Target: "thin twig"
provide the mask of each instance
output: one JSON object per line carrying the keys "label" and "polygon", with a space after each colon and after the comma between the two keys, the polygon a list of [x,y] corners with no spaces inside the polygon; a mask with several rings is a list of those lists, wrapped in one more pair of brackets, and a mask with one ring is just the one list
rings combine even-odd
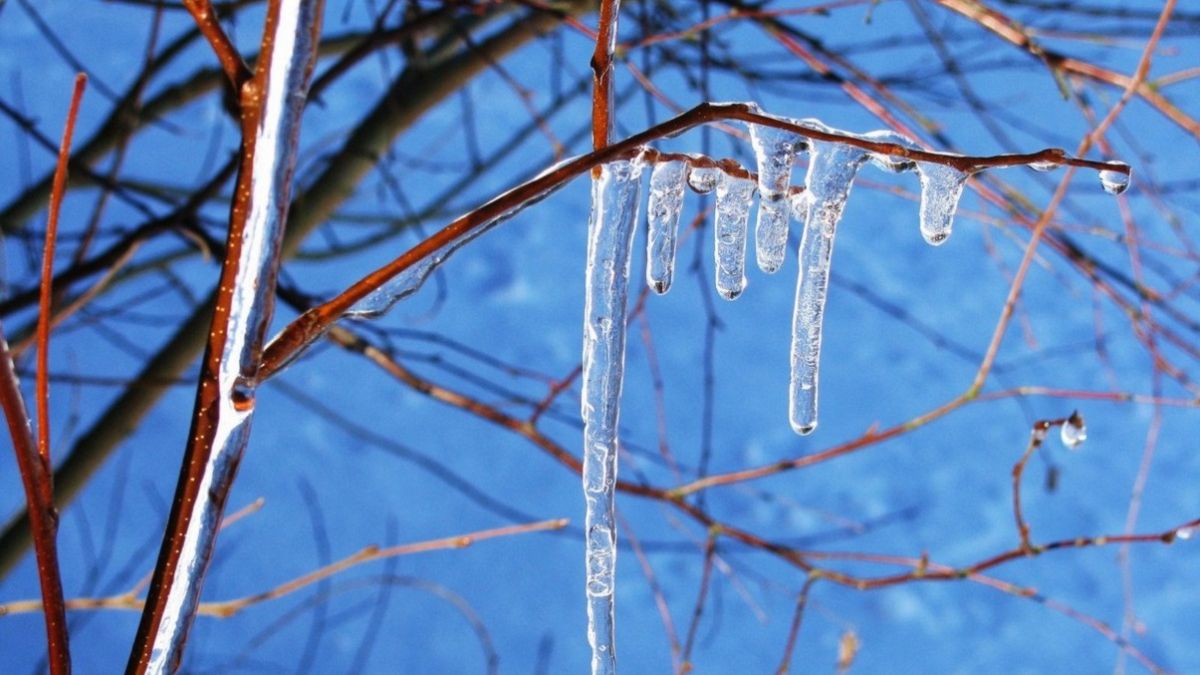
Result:
{"label": "thin twig", "polygon": [[52,316],[51,307],[53,295],[53,264],[59,218],[66,187],[71,144],[76,120],[87,81],[87,74],[79,73],[76,77],[60,146],[51,194],[43,253],[37,327],[37,342],[38,346],[36,391],[38,422],[38,450],[44,464],[51,465],[50,454],[49,388],[48,378],[49,368],[49,340]]}

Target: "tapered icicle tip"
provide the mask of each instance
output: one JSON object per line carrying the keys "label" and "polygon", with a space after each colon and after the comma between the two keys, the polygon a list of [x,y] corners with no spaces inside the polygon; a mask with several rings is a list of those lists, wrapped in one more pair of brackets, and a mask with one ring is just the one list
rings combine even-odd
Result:
{"label": "tapered icicle tip", "polygon": [[715,267],[715,286],[720,296],[727,300],[734,300],[742,294],[746,286],[745,259],[749,216],[756,185],[749,179],[732,176],[721,172],[718,177],[716,193],[714,245]]}
{"label": "tapered icicle tip", "polygon": [[928,162],[916,162],[921,185],[920,222],[921,234],[927,243],[937,246],[946,242],[951,234],[955,214],[968,174],[950,166]]}
{"label": "tapered icicle tip", "polygon": [[1120,195],[1126,191],[1130,182],[1130,171],[1128,165],[1121,163],[1116,163],[1125,168],[1124,171],[1116,170],[1103,170],[1099,172],[1099,178],[1103,189],[1108,193],[1114,195]]}
{"label": "tapered icicle tip", "polygon": [[675,261],[677,232],[683,204],[688,169],[688,165],[680,160],[656,163],[651,174],[647,221],[646,276],[648,284],[655,293],[661,295],[668,291],[672,283]]}

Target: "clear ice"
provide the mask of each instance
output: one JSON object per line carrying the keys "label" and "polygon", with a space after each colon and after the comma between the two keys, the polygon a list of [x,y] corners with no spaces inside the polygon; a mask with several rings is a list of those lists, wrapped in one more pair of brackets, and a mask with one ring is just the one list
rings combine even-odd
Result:
{"label": "clear ice", "polygon": [[666,293],[672,284],[678,227],[682,210],[688,167],[684,161],[673,160],[655,164],[649,183],[647,251],[646,275],[649,286],[658,294]]}
{"label": "clear ice", "polygon": [[615,673],[614,596],[616,544],[614,497],[617,469],[619,408],[624,371],[627,302],[633,239],[639,204],[641,162],[622,160],[605,165],[593,186],[586,273],[582,391],[582,415],[584,423],[584,451],[582,477],[585,500],[586,562],[586,588],[589,642],[592,647],[592,673]]}
{"label": "clear ice", "polygon": [[283,229],[286,221],[299,142],[300,127],[316,49],[314,27],[320,24],[322,4],[316,0],[281,3],[270,40],[272,45],[259,122],[255,129],[247,209],[236,266],[222,270],[222,283],[230,283],[228,312],[219,342],[210,341],[205,359],[210,366],[217,351],[216,395],[210,409],[195,414],[214,430],[189,440],[186,458],[203,464],[200,475],[177,489],[177,504],[189,501],[185,533],[179,541],[168,532],[163,542],[164,552],[173,548],[173,565],[156,570],[148,607],[161,602],[162,613],[156,626],[151,624],[152,609],[145,610],[142,625],[152,632],[144,646],[138,639],[129,664],[129,672],[173,672],[183,657],[189,631],[199,607],[201,592],[222,519],[225,500],[249,439],[263,338],[271,320]]}
{"label": "clear ice", "polygon": [[1060,426],[1060,440],[1065,447],[1073,450],[1078,448],[1087,440],[1087,430],[1083,418],[1078,413],[1074,413],[1069,419]]}
{"label": "clear ice", "polygon": [[759,268],[766,273],[773,273],[779,270],[785,259],[789,230],[790,214],[789,193],[793,163],[798,152],[804,150],[807,144],[805,138],[794,132],[764,125],[748,124],[750,136],[756,159],[758,179],[759,204],[755,232],[756,258]]}
{"label": "clear ice", "polygon": [[1103,189],[1109,194],[1118,195],[1124,193],[1127,189],[1129,185],[1130,175],[1124,172],[1111,170],[1103,170],[1099,172],[1099,177]]}
{"label": "clear ice", "polygon": [[920,219],[921,234],[929,244],[940,245],[948,239],[951,233],[955,214],[968,174],[950,166],[929,162],[916,162],[916,168],[919,174],[921,186]]}
{"label": "clear ice", "polygon": [[700,194],[706,194],[711,192],[716,188],[718,181],[718,176],[721,172],[717,169],[710,167],[692,167],[688,175],[688,185],[694,191]]}
{"label": "clear ice", "polygon": [[462,236],[447,243],[380,286],[347,309],[343,316],[352,318],[365,319],[376,318],[384,314],[400,301],[416,293],[436,268],[446,261],[454,252],[498,223],[500,219],[483,227],[472,230]]}
{"label": "clear ice", "polygon": [[812,145],[804,198],[792,202],[804,209],[805,223],[799,255],[800,265],[792,325],[791,366],[789,405],[791,425],[798,434],[809,434],[817,427],[819,366],[823,315],[826,301],[834,236],[855,176],[868,156],[866,151],[851,146],[815,140]]}
{"label": "clear ice", "polygon": [[715,225],[714,242],[716,289],[721,296],[729,300],[736,299],[743,291],[746,285],[745,268],[745,254],[749,217],[755,186],[754,181],[720,172],[716,188]]}

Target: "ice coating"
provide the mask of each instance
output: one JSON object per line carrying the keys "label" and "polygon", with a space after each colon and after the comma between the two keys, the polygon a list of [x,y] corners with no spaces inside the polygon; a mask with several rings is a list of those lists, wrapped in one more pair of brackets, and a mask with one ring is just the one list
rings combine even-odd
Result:
{"label": "ice coating", "polygon": [[647,251],[646,275],[649,286],[658,294],[664,294],[669,290],[673,277],[677,232],[681,214],[688,171],[687,165],[684,161],[673,160],[655,164],[649,183]]}
{"label": "ice coating", "polygon": [[[175,557],[157,567],[128,668],[129,672],[174,672],[183,658],[189,630],[199,608],[201,591],[223,517],[224,503],[249,439],[263,338],[271,320],[283,232],[286,222],[299,143],[301,122],[315,56],[322,5],[315,0],[280,4],[268,38],[271,49],[258,66],[266,71],[246,85],[260,87],[261,105],[257,127],[253,128],[254,149],[238,183],[244,194],[246,213],[237,245],[229,248],[237,263],[227,261],[222,271],[222,292],[228,294],[227,312],[216,312],[204,367],[215,376],[211,380],[203,379],[197,396],[196,429],[201,429],[190,438],[184,466],[190,480],[180,482],[175,498],[177,504],[187,504],[180,537],[170,524],[161,548]],[[155,605],[161,606],[161,614],[155,620]]]}
{"label": "ice coating", "polygon": [[827,294],[834,237],[856,173],[868,156],[866,151],[849,146],[815,140],[812,144],[804,199],[799,200],[805,211],[805,225],[799,254],[800,268],[793,314],[789,403],[789,417],[792,428],[799,434],[810,434],[817,426],[819,368],[823,317]]}
{"label": "ice coating", "polygon": [[715,282],[718,293],[727,300],[736,299],[744,290],[746,284],[745,269],[745,254],[749,217],[755,186],[754,181],[720,172],[716,192],[714,247],[715,261]]}
{"label": "ice coating", "polygon": [[446,244],[385,283],[350,307],[343,315],[347,317],[363,319],[375,318],[381,316],[402,300],[416,293],[435,269],[443,263],[456,251],[491,227],[491,225],[469,232],[465,235]]}
{"label": "ice coating", "polygon": [[928,162],[916,162],[916,168],[919,174],[921,186],[920,219],[920,229],[923,237],[930,245],[940,245],[948,239],[952,231],[953,221],[965,182],[969,174],[947,165]]}
{"label": "ice coating", "polygon": [[582,479],[585,501],[586,565],[586,589],[589,641],[593,651],[593,672],[615,672],[614,611],[613,597],[616,547],[614,497],[617,469],[619,411],[625,356],[625,327],[633,238],[639,203],[641,163],[624,160],[606,164],[593,184],[591,219],[589,225],[583,334],[582,415],[584,426],[584,449]]}
{"label": "ice coating", "polygon": [[766,273],[775,273],[785,260],[791,208],[788,201],[792,167],[797,153],[807,147],[804,137],[791,131],[758,124],[748,124],[756,159],[758,180],[759,204],[755,233],[756,258],[759,268]]}

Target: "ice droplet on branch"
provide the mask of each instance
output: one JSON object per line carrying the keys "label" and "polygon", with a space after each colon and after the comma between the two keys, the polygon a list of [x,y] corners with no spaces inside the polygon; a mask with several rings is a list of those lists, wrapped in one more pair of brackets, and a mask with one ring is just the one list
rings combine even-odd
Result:
{"label": "ice droplet on branch", "polygon": [[755,186],[751,180],[719,172],[716,193],[714,245],[716,288],[719,294],[726,299],[733,300],[740,296],[746,286],[745,267],[745,252],[749,217]]}
{"label": "ice droplet on branch", "polygon": [[692,167],[688,175],[688,185],[694,191],[699,194],[706,194],[712,192],[717,186],[719,170],[711,167]]}
{"label": "ice droplet on branch", "polygon": [[793,132],[764,125],[748,124],[756,159],[758,178],[759,205],[755,231],[756,258],[759,268],[766,273],[774,273],[780,268],[785,260],[791,208],[788,201],[792,168],[797,152],[804,150],[806,146],[805,138]]}
{"label": "ice droplet on branch", "polygon": [[672,284],[678,227],[682,211],[688,168],[686,162],[674,160],[655,164],[650,179],[648,208],[647,261],[646,271],[648,284],[658,294],[665,294]]}
{"label": "ice droplet on branch", "polygon": [[1076,411],[1060,426],[1060,440],[1065,447],[1072,450],[1079,448],[1087,440],[1087,430],[1083,417]]}
{"label": "ice droplet on branch", "polygon": [[829,142],[813,141],[806,182],[807,188],[802,204],[805,209],[804,230],[799,254],[800,268],[793,313],[789,402],[791,426],[798,434],[810,434],[817,425],[819,367],[823,318],[827,294],[834,237],[856,173],[868,156],[862,149]]}
{"label": "ice droplet on branch", "polygon": [[965,182],[969,174],[950,166],[929,162],[916,162],[916,168],[919,174],[921,186],[920,219],[920,229],[923,237],[930,245],[940,245],[948,239],[952,231],[953,221]]}
{"label": "ice droplet on branch", "polygon": [[[1114,195],[1119,195],[1125,192],[1129,185],[1130,173],[1113,170],[1103,170],[1099,172],[1099,177],[1103,189],[1108,193]],[[1127,165],[1122,164],[1127,170],[1129,169]]]}
{"label": "ice droplet on branch", "polygon": [[586,563],[586,588],[589,642],[593,651],[593,672],[615,672],[615,641],[613,597],[616,549],[614,497],[617,469],[619,411],[625,356],[625,329],[633,237],[638,215],[641,162],[624,160],[605,164],[593,184],[586,270],[582,380],[582,416],[584,424],[584,450],[582,479],[585,501]]}

